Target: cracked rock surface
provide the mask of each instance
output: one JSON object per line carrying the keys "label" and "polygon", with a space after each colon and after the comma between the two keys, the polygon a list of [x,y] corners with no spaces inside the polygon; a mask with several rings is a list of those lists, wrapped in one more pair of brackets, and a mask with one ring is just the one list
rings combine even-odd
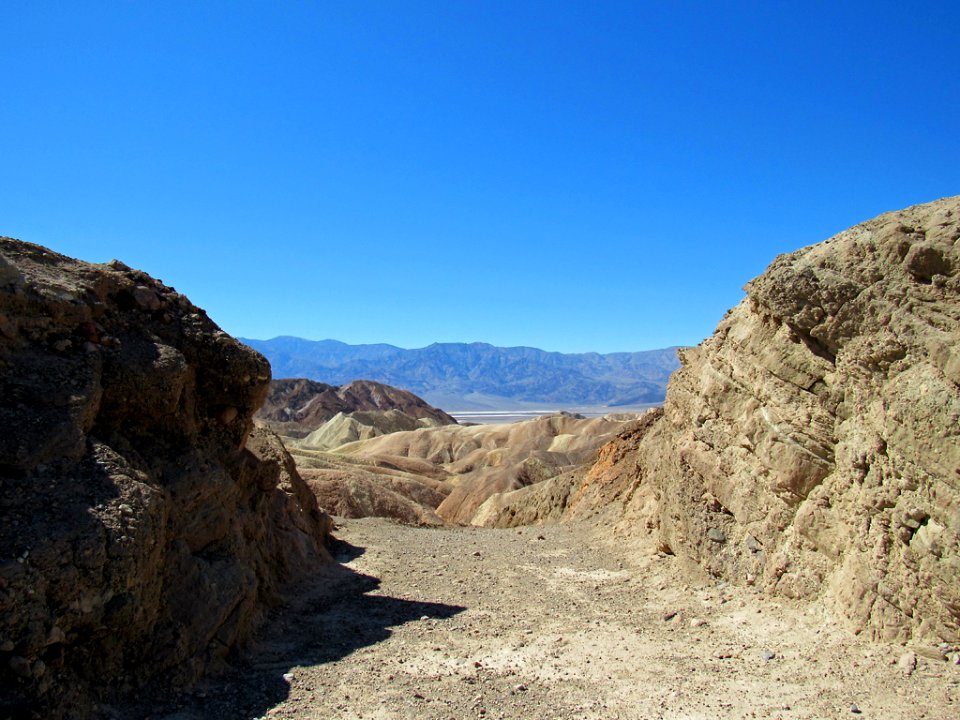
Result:
{"label": "cracked rock surface", "polygon": [[593,470],[563,493],[536,487],[513,499],[514,508],[539,508],[547,491],[563,496],[564,518],[603,512],[621,535],[652,535],[664,550],[696,561],[712,575],[738,584],[755,583],[769,594],[795,598],[823,597],[845,616],[854,630],[881,640],[937,639],[954,643],[960,640],[960,378],[960,198],[954,197],[879,216],[821,243],[778,257],[764,274],[747,284],[747,297],[724,317],[712,337],[682,354],[683,366],[671,379],[665,404],[603,449]]}
{"label": "cracked rock surface", "polygon": [[0,717],[98,717],[97,701],[130,693],[142,683],[162,675],[172,686],[193,681],[217,665],[248,638],[283,585],[322,563],[329,520],[318,508],[279,441],[267,431],[253,431],[252,417],[267,391],[271,368],[262,356],[231,338],[177,291],[116,261],[103,266],[80,262],[31,244],[0,237],[0,681]]}

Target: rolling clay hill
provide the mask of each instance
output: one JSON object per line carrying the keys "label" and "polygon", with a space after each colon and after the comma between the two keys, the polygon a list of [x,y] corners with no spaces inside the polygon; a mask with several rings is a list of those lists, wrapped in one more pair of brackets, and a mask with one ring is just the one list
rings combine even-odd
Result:
{"label": "rolling clay hill", "polygon": [[472,524],[476,511],[490,496],[543,482],[560,475],[582,471],[596,459],[598,447],[611,440],[636,418],[632,413],[590,418],[560,413],[510,424],[465,426],[453,425],[396,432],[344,444],[332,449],[310,446],[312,436],[291,445],[291,450],[306,481],[318,496],[322,505],[335,514],[350,517],[381,516],[418,524]]}
{"label": "rolling clay hill", "polygon": [[403,429],[421,426],[455,424],[456,420],[443,411],[430,405],[410,392],[372,381],[359,380],[337,387],[306,379],[280,379],[271,381],[264,404],[255,415],[256,420],[284,436],[295,438],[301,438],[316,430],[338,415],[348,416],[357,413],[365,413],[358,420],[358,424],[374,427],[378,426],[377,413],[392,413],[383,424],[386,431],[402,422],[405,417],[413,422]]}
{"label": "rolling clay hill", "polygon": [[330,526],[278,439],[265,429],[254,430],[252,417],[268,391],[270,367],[261,355],[231,338],[177,291],[119,262],[93,266],[30,244],[0,237],[0,683],[0,718],[113,718],[104,708],[156,680],[170,691],[220,667],[249,638],[288,585],[313,573],[330,560],[324,546]]}
{"label": "rolling clay hill", "polygon": [[960,643],[960,376],[960,196],[879,216],[821,243],[777,258],[764,274],[747,284],[747,297],[724,318],[711,338],[682,354],[683,366],[671,379],[665,405],[603,449],[598,461],[582,481],[534,486],[494,498],[488,508],[487,523],[507,525],[560,516],[571,519],[601,511],[620,535],[649,537],[665,551],[696,562],[715,577],[790,598],[821,598],[843,615],[854,630],[879,640],[928,639]]}

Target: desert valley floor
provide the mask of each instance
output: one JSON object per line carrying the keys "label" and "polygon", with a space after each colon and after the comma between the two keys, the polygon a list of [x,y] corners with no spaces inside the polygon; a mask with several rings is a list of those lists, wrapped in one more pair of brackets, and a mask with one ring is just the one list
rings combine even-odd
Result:
{"label": "desert valley floor", "polygon": [[935,658],[935,648],[877,644],[852,635],[822,605],[764,598],[750,588],[735,588],[680,566],[680,560],[634,544],[612,545],[588,526],[574,524],[499,530],[472,528],[415,528],[376,518],[338,521],[336,553],[340,564],[301,588],[295,602],[273,617],[232,675],[209,681],[192,694],[172,698],[161,692],[121,715],[168,720],[227,718],[419,718],[641,719],[774,718],[951,718],[960,714],[960,666]]}

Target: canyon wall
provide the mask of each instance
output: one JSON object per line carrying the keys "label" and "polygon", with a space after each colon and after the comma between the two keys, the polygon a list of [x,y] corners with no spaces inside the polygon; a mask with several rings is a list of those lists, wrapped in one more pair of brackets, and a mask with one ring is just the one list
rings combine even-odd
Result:
{"label": "canyon wall", "polygon": [[0,676],[0,715],[59,717],[69,708],[70,717],[97,715],[95,703],[162,676],[172,684],[191,682],[219,663],[249,636],[282,587],[329,560],[323,545],[330,527],[279,441],[266,430],[253,430],[252,416],[266,395],[271,369],[263,357],[222,332],[206,315],[173,289],[115,261],[107,265],[86,264],[29,244],[5,238],[0,239]]}
{"label": "canyon wall", "polygon": [[564,517],[579,517],[613,506],[619,532],[650,533],[663,550],[691,558],[718,577],[761,586],[769,593],[797,597],[824,597],[848,617],[854,628],[886,641],[925,637],[960,641],[960,335],[960,198],[950,198],[880,216],[816,245],[777,258],[763,275],[746,285],[747,297],[726,315],[711,338],[682,354],[682,367],[672,377],[664,407],[605,447],[588,475],[566,493]]}

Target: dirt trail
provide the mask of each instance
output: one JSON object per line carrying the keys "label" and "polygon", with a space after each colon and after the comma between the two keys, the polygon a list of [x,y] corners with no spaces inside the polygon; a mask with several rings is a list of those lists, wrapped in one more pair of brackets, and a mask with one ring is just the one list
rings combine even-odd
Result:
{"label": "dirt trail", "polygon": [[224,718],[455,718],[594,719],[699,718],[943,718],[960,716],[960,666],[918,654],[913,674],[907,648],[869,643],[848,634],[820,605],[766,600],[748,588],[733,588],[708,579],[679,581],[678,559],[601,542],[590,528],[571,526],[494,530],[466,528],[424,529],[397,525],[381,519],[340,520],[338,555],[342,562],[268,626],[237,672],[183,697],[152,707],[152,717],[173,720]]}

